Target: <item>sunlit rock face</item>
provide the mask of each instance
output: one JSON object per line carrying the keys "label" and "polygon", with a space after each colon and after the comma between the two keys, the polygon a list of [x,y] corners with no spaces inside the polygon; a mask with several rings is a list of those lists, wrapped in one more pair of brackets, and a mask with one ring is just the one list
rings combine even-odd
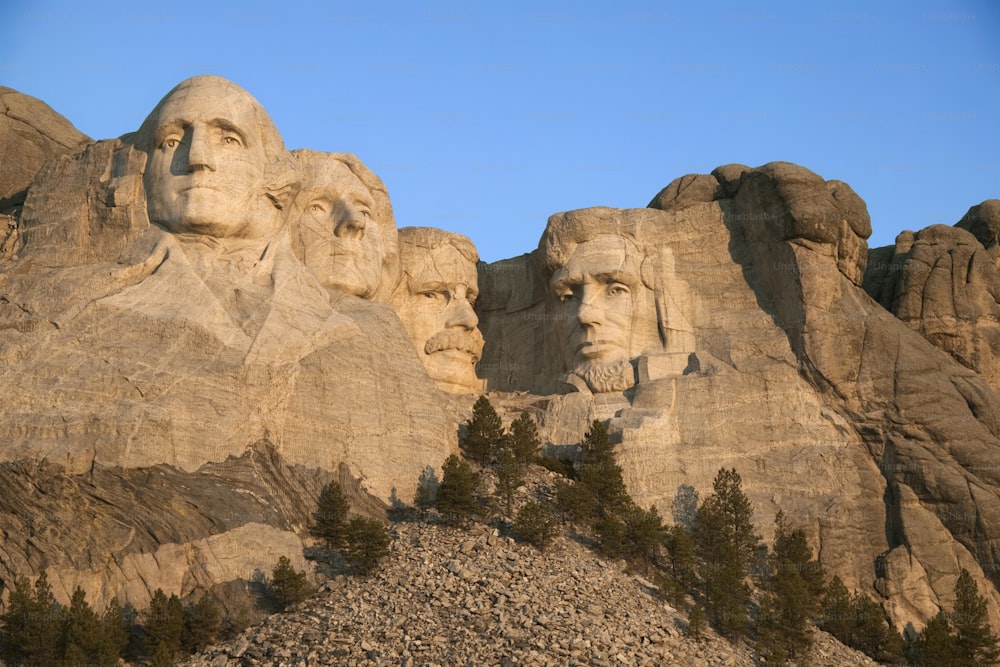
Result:
{"label": "sunlit rock face", "polygon": [[665,517],[681,484],[707,492],[719,467],[738,469],[766,540],[778,509],[805,531],[828,571],[884,603],[897,625],[919,628],[941,608],[950,609],[953,585],[962,567],[974,574],[996,622],[1000,515],[1000,400],[996,394],[997,207],[994,199],[974,207],[958,225],[902,234],[894,248],[867,252],[870,225],[865,205],[850,187],[791,164],[731,165],[674,180],[643,209],[572,209],[551,216],[533,253],[485,265],[467,237],[429,228],[396,229],[384,184],[351,153],[288,152],[274,123],[246,90],[209,75],[182,82],[161,101],[136,133],[94,143],[75,135],[59,119],[38,114],[38,133],[62,126],[67,136],[30,167],[30,185],[4,183],[0,256],[0,529],[11,538],[0,545],[0,581],[48,570],[64,602],[77,584],[96,602],[114,596],[142,607],[156,587],[181,594],[196,593],[271,568],[277,555],[302,548],[310,511],[323,484],[338,478],[362,513],[379,514],[388,501],[410,502],[419,473],[456,450],[457,425],[484,384],[507,419],[529,408],[551,453],[571,456],[592,418],[608,422],[630,491],[641,506],[656,505]]}
{"label": "sunlit rock face", "polygon": [[[5,553],[0,579],[48,568],[63,581],[117,591],[137,604],[145,603],[139,580],[187,593],[274,566],[266,560],[302,536],[307,519],[244,511],[230,521],[217,516],[228,490],[211,491],[228,473],[255,476],[259,468],[223,466],[263,441],[274,453],[269,465],[289,466],[310,483],[291,482],[281,488],[288,506],[311,507],[322,481],[338,474],[357,485],[356,499],[411,499],[420,469],[439,465],[456,447],[456,422],[415,353],[405,328],[389,306],[335,291],[295,254],[289,234],[289,217],[298,212],[295,195],[316,181],[285,148],[277,128],[249,93],[223,78],[204,76],[183,81],[160,102],[136,133],[94,144],[39,169],[17,222],[18,249],[0,268],[0,402],[0,461],[48,461],[71,477],[101,470],[146,470],[163,465],[188,479],[161,508],[179,507],[192,485],[205,486],[206,522],[187,517],[130,511],[146,501],[124,489],[110,505],[95,507],[94,538],[38,553]],[[225,559],[193,579],[186,574],[192,549],[231,549],[249,535],[257,546],[254,557]],[[157,545],[108,537],[121,527],[155,534]],[[0,515],[14,536],[30,507]],[[108,565],[128,562],[134,571]]]}
{"label": "sunlit rock face", "polygon": [[[756,168],[728,164],[709,174],[680,177],[655,196],[648,209],[586,209],[552,216],[536,252],[480,267],[479,314],[486,344],[479,371],[493,389],[558,394],[530,402],[553,452],[572,452],[590,418],[608,419],[630,490],[641,505],[656,504],[666,516],[679,486],[687,483],[707,493],[719,467],[736,467],[757,510],[757,524],[766,538],[778,509],[807,531],[827,569],[882,600],[900,628],[911,621],[918,628],[940,608],[950,606],[953,584],[962,566],[975,573],[997,619],[994,554],[1000,517],[998,474],[992,462],[1000,448],[1000,402],[984,378],[945,355],[876,303],[862,289],[870,224],[864,204],[848,186],[784,162]],[[588,349],[593,358],[620,364],[607,385],[587,377]]]}
{"label": "sunlit rock face", "polygon": [[1000,389],[1000,215],[1000,200],[992,199],[972,207],[955,226],[933,225],[917,232],[901,232],[895,245],[871,250],[864,285],[867,292],[912,329],[949,354],[962,365],[975,371],[995,390]]}

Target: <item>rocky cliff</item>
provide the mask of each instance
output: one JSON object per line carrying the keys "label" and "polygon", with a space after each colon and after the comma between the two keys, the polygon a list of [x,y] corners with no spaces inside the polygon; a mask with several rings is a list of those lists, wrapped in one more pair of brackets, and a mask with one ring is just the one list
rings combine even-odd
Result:
{"label": "rocky cliff", "polygon": [[[1,183],[6,230],[0,253],[0,492],[0,582],[47,569],[63,602],[78,583],[97,604],[113,595],[141,607],[155,588],[183,594],[241,579],[284,554],[300,558],[308,519],[321,485],[335,476],[351,488],[357,510],[378,515],[389,500],[410,501],[419,472],[456,451],[456,432],[482,379],[508,418],[529,409],[552,453],[570,457],[592,418],[608,421],[631,494],[667,516],[679,485],[707,490],[720,467],[737,468],[766,539],[778,509],[805,530],[829,573],[881,600],[899,627],[919,628],[950,600],[960,568],[972,571],[999,621],[997,560],[1000,535],[1000,399],[997,394],[997,209],[995,199],[974,207],[958,225],[902,234],[895,248],[867,251],[870,223],[864,202],[847,186],[791,164],[730,165],[670,182],[645,208],[571,210],[551,216],[535,252],[478,268],[478,287],[470,284],[476,253],[464,236],[425,232],[401,254],[385,186],[350,154],[308,154],[323,167],[304,172],[259,104],[238,86],[217,77],[194,77],[168,93],[137,132],[92,143],[48,109],[28,124],[0,125],[0,146],[24,155],[25,174]],[[7,91],[0,99],[10,108],[37,103]],[[295,242],[309,219],[308,263]],[[462,368],[460,381],[427,370]]]}
{"label": "rocky cliff", "polygon": [[[870,225],[864,204],[849,187],[790,164],[776,163],[753,169],[734,164],[674,181],[654,198],[648,210],[626,212],[646,248],[668,247],[673,261],[657,287],[669,295],[677,331],[693,334],[695,366],[658,349],[635,359],[637,385],[624,393],[571,393],[546,399],[540,415],[551,444],[567,445],[581,436],[571,428],[590,417],[609,418],[631,492],[642,505],[656,504],[665,515],[680,484],[706,489],[721,466],[738,468],[764,534],[779,508],[807,530],[826,568],[859,589],[879,592],[898,625],[919,627],[942,606],[948,606],[959,568],[968,567],[991,594],[996,618],[995,557],[998,488],[996,482],[1000,403],[986,380],[937,349],[870,298],[861,287]],[[548,288],[541,247],[532,254],[485,267],[480,314],[487,343],[481,368],[494,389],[552,391],[539,380],[559,375],[558,356],[540,354],[517,343],[524,335],[544,346],[557,337],[557,316]]]}

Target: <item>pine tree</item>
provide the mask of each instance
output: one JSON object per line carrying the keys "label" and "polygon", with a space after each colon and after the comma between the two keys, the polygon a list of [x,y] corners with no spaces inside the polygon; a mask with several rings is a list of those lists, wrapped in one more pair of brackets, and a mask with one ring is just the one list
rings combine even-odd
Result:
{"label": "pine tree", "polygon": [[688,614],[688,619],[687,636],[692,639],[698,641],[702,638],[705,628],[705,613],[701,606],[694,604]]}
{"label": "pine tree", "polygon": [[651,506],[649,510],[645,511],[638,507],[634,506],[625,512],[623,517],[625,526],[624,554],[627,560],[642,564],[648,574],[650,567],[656,563],[664,542],[665,530],[660,516],[655,506]]}
{"label": "pine tree", "polygon": [[698,511],[695,537],[697,554],[702,564],[701,573],[704,589],[705,609],[708,619],[720,633],[734,640],[745,635],[749,621],[747,608],[750,598],[750,590],[745,581],[749,573],[749,565],[755,554],[759,540],[752,526],[752,505],[741,490],[741,478],[735,470],[720,469],[713,482],[713,494],[706,499]]}
{"label": "pine tree", "polygon": [[979,594],[977,585],[968,571],[963,567],[954,589],[956,598],[955,607],[950,619],[955,631],[954,645],[956,650],[956,665],[963,667],[995,664],[1000,656],[1000,640],[992,632],[989,624],[986,600]]}
{"label": "pine tree", "polygon": [[175,654],[180,650],[184,624],[184,610],[179,598],[173,593],[168,599],[162,589],[157,589],[150,602],[150,606],[144,617],[145,636],[144,645],[145,650],[150,656],[153,665],[172,665]]}
{"label": "pine tree", "polygon": [[695,563],[695,545],[690,532],[681,525],[675,525],[665,531],[664,542],[669,560],[666,579],[661,579],[661,587],[671,603],[678,607],[683,604],[688,594],[694,594],[697,586],[697,579]]}
{"label": "pine tree", "polygon": [[373,571],[390,553],[389,549],[391,542],[382,523],[374,519],[366,517],[353,517],[346,527],[346,559],[356,573],[367,574]]}
{"label": "pine tree", "polygon": [[535,501],[529,501],[521,508],[516,517],[513,526],[513,531],[516,537],[534,546],[543,551],[550,544],[556,533],[557,525],[555,518],[549,508]]}
{"label": "pine tree", "polygon": [[305,571],[296,571],[286,556],[281,556],[272,572],[270,588],[279,610],[283,610],[306,599],[313,593],[313,587],[308,583]]}
{"label": "pine tree", "polygon": [[10,664],[48,666],[56,663],[58,646],[60,638],[60,607],[55,600],[43,570],[33,586],[25,577],[16,579],[10,594],[5,612],[0,618],[0,658]]}
{"label": "pine tree", "polygon": [[692,486],[687,484],[683,484],[679,486],[672,503],[672,518],[675,525],[680,526],[689,531],[693,531],[697,518],[697,513],[699,496],[698,491]]}
{"label": "pine tree", "polygon": [[64,664],[72,665],[81,664],[111,664],[117,661],[120,649],[108,634],[101,619],[88,604],[83,590],[78,586],[73,593],[69,607],[62,610],[62,629],[59,648]]}
{"label": "pine tree", "polygon": [[810,618],[817,612],[823,585],[823,574],[818,562],[813,560],[804,532],[800,530],[789,530],[783,512],[779,511],[776,520],[776,527],[773,551],[768,559],[768,574],[764,583],[765,593],[761,606],[758,625],[759,651],[772,663],[782,664],[791,657],[797,657],[807,654],[811,646]]}
{"label": "pine tree", "polygon": [[823,613],[820,624],[821,628],[832,635],[845,645],[850,645],[854,624],[854,610],[850,594],[840,578],[835,575],[827,587],[822,603]]}
{"label": "pine tree", "polygon": [[108,638],[108,642],[118,656],[124,654],[129,641],[130,630],[129,623],[125,617],[124,611],[116,599],[112,598],[108,604],[101,618],[104,635]]}
{"label": "pine tree", "polygon": [[606,426],[600,420],[594,420],[581,445],[582,459],[582,469],[580,475],[580,483],[590,491],[594,497],[599,515],[604,516],[619,514],[631,506],[631,501],[625,486],[621,467],[617,463]]}
{"label": "pine tree", "polygon": [[324,540],[328,549],[334,549],[342,546],[344,538],[344,528],[348,516],[349,504],[338,482],[332,482],[324,486],[319,498],[317,511],[313,515],[316,523],[312,529],[312,534]]}
{"label": "pine tree", "polygon": [[505,438],[502,421],[486,396],[482,394],[474,405],[472,418],[466,423],[467,429],[466,433],[460,444],[469,457],[481,464],[486,464],[493,460]]}
{"label": "pine tree", "polygon": [[848,645],[881,662],[890,662],[901,657],[903,652],[902,637],[889,627],[883,610],[876,602],[867,596],[857,592],[852,600],[852,605],[854,617],[854,625]]}
{"label": "pine tree", "polygon": [[945,665],[958,665],[956,642],[946,613],[941,611],[930,620],[912,644],[910,649],[909,662],[917,667],[939,667]]}
{"label": "pine tree", "polygon": [[514,494],[517,488],[524,483],[521,473],[521,467],[512,448],[508,446],[503,446],[498,457],[496,495],[504,502],[506,510],[508,516],[512,514]]}
{"label": "pine tree", "polygon": [[418,479],[416,492],[414,501],[417,507],[425,510],[434,507],[436,500],[440,482],[437,477],[436,472],[432,466],[427,466],[421,473]]}
{"label": "pine tree", "polygon": [[533,462],[536,458],[541,447],[541,443],[535,422],[526,412],[522,412],[520,416],[515,420],[511,424],[507,441],[517,461],[522,467]]}
{"label": "pine tree", "polygon": [[196,603],[188,605],[185,609],[184,631],[182,638],[182,645],[185,650],[192,653],[198,652],[214,642],[217,638],[221,628],[222,612],[210,595],[204,594]]}
{"label": "pine tree", "polygon": [[465,518],[478,513],[478,506],[475,499],[475,494],[479,484],[479,476],[471,468],[469,464],[455,455],[450,455],[444,463],[442,468],[443,474],[438,490],[436,502],[436,507],[443,515],[461,518]]}

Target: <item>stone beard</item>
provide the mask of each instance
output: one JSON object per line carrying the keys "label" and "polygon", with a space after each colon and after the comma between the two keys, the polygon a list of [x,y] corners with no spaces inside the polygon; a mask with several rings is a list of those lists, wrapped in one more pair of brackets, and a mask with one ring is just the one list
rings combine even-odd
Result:
{"label": "stone beard", "polygon": [[476,376],[475,365],[481,357],[484,343],[473,306],[478,295],[477,268],[478,255],[471,242],[465,236],[428,228],[403,228],[399,234],[403,278],[392,299],[392,303],[411,336],[428,373],[438,388],[450,393],[470,393],[482,390],[484,382]]}

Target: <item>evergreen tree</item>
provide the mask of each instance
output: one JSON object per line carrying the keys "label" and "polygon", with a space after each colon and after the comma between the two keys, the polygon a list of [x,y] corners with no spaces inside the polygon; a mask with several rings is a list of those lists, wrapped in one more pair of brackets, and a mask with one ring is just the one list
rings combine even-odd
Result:
{"label": "evergreen tree", "polygon": [[130,623],[126,620],[124,611],[116,599],[112,598],[108,604],[101,618],[103,632],[116,655],[123,655],[129,642],[130,630]]}
{"label": "evergreen tree", "polygon": [[749,573],[749,565],[757,550],[758,538],[752,526],[752,505],[741,490],[741,478],[735,470],[720,469],[713,482],[713,494],[709,496],[698,510],[695,536],[696,552],[702,564],[701,577],[703,584],[706,616],[720,633],[734,640],[745,635],[749,621],[747,608],[750,598],[750,590],[745,581]]}
{"label": "evergreen tree", "polygon": [[683,484],[679,486],[672,503],[672,518],[675,526],[680,526],[689,531],[693,531],[696,523],[699,496],[698,491],[692,486],[687,484]]}
{"label": "evergreen tree", "polygon": [[427,466],[421,473],[418,479],[415,497],[415,504],[420,508],[425,510],[435,506],[438,490],[440,483],[437,477],[436,472],[432,466]]}
{"label": "evergreen tree", "polygon": [[27,578],[17,578],[8,600],[5,613],[0,618],[0,656],[6,663],[30,666],[48,666],[56,663],[60,632],[60,607],[55,600],[43,570],[33,586]]}
{"label": "evergreen tree", "polygon": [[768,560],[768,575],[765,581],[765,593],[761,606],[758,627],[758,649],[770,663],[782,664],[791,657],[800,657],[808,653],[811,646],[810,618],[817,612],[823,586],[821,569],[818,562],[814,561],[803,530],[790,530],[785,521],[783,512],[779,511],[776,520],[776,527],[773,551]]}
{"label": "evergreen tree", "polygon": [[479,477],[466,462],[455,455],[450,455],[444,463],[442,468],[443,474],[438,490],[436,502],[437,509],[444,515],[463,518],[476,514],[479,509],[474,497],[479,485]]}
{"label": "evergreen tree", "polygon": [[654,505],[649,510],[645,511],[638,507],[634,506],[624,513],[625,534],[624,545],[625,556],[628,560],[642,564],[648,574],[650,566],[656,563],[664,542],[665,530],[660,516]]}
{"label": "evergreen tree", "polygon": [[389,555],[391,542],[383,524],[376,520],[366,517],[353,517],[346,528],[346,540],[347,544],[346,559],[356,573],[367,574],[371,572]]}
{"label": "evergreen tree", "polygon": [[854,610],[850,594],[840,578],[835,575],[826,589],[822,604],[823,612],[820,624],[821,628],[828,632],[845,645],[851,645],[854,622]]}
{"label": "evergreen tree", "polygon": [[956,641],[946,614],[942,610],[930,620],[912,644],[909,653],[909,663],[918,667],[938,667],[946,665],[958,665]]}
{"label": "evergreen tree", "polygon": [[522,467],[531,463],[536,459],[541,447],[541,443],[535,422],[526,412],[522,412],[520,416],[515,420],[511,424],[507,441],[518,463]]}
{"label": "evergreen tree", "polygon": [[185,650],[192,653],[199,652],[214,642],[218,637],[221,628],[222,612],[210,595],[204,594],[196,603],[188,605],[185,609],[185,618],[182,645]]}
{"label": "evergreen tree", "polygon": [[344,528],[348,516],[349,504],[338,482],[332,482],[324,486],[319,498],[317,511],[313,515],[316,523],[312,529],[313,535],[324,540],[328,549],[333,549],[342,546],[344,538]]}
{"label": "evergreen tree", "polygon": [[690,532],[681,525],[675,525],[665,531],[664,542],[669,560],[667,571],[668,578],[660,580],[663,591],[672,604],[679,606],[683,604],[688,594],[694,594],[697,584],[697,579],[695,563],[695,545]]}
{"label": "evergreen tree", "polygon": [[286,556],[281,556],[272,572],[270,588],[279,610],[283,610],[306,599],[313,593],[313,587],[308,583],[305,571],[296,571]]}
{"label": "evergreen tree", "polygon": [[598,507],[596,498],[589,488],[580,481],[557,480],[555,486],[556,509],[564,515],[564,519],[568,518],[573,521],[590,524],[598,515]]}
{"label": "evergreen tree", "polygon": [[902,637],[889,627],[883,610],[874,600],[860,593],[856,593],[852,601],[854,621],[851,638],[848,645],[863,652],[874,659],[881,662],[891,662],[900,658],[903,652]]}
{"label": "evergreen tree", "polygon": [[111,664],[118,661],[120,647],[113,642],[100,618],[87,603],[84,591],[78,586],[73,593],[69,607],[62,610],[62,630],[58,649],[64,664],[70,665],[87,664]]}
{"label": "evergreen tree", "polygon": [[470,458],[482,464],[486,464],[493,460],[505,438],[502,421],[486,396],[482,394],[474,405],[472,418],[466,423],[467,429],[465,436],[460,443],[463,449]]}
{"label": "evergreen tree", "polygon": [[162,589],[157,589],[154,593],[144,619],[145,638],[144,643],[145,652],[151,657],[151,663],[155,665],[172,665],[176,653],[180,650],[184,624],[184,610],[179,598],[173,593],[168,599]]}
{"label": "evergreen tree", "polygon": [[582,469],[580,475],[580,483],[590,491],[596,502],[597,510],[600,516],[616,515],[630,507],[631,501],[624,483],[622,471],[616,460],[607,428],[600,420],[594,420],[581,445],[582,459]]}
{"label": "evergreen tree", "polygon": [[697,641],[701,639],[704,633],[706,621],[704,611],[700,605],[693,605],[688,614],[688,621],[687,636]]}
{"label": "evergreen tree", "polygon": [[535,501],[529,501],[521,508],[516,517],[513,526],[513,531],[516,537],[544,551],[555,536],[557,527],[556,521],[549,508]]}
{"label": "evergreen tree", "polygon": [[957,659],[955,665],[964,666],[994,665],[1000,657],[1000,641],[992,632],[989,624],[986,600],[979,594],[977,585],[968,571],[963,567],[954,589],[956,598],[955,607],[950,619],[955,631],[954,645]]}
{"label": "evergreen tree", "polygon": [[521,473],[521,465],[518,461],[512,448],[508,446],[503,446],[498,457],[496,494],[504,503],[508,517],[513,511],[513,500],[516,489],[524,483]]}

